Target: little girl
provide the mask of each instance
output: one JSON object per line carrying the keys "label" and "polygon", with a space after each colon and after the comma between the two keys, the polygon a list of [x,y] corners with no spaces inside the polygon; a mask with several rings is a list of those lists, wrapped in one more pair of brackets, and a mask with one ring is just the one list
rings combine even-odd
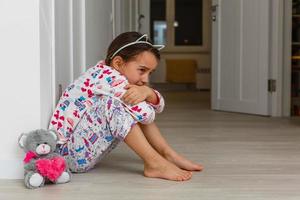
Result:
{"label": "little girl", "polygon": [[160,178],[177,181],[182,181],[190,179],[192,175],[192,171],[200,171],[203,167],[200,165],[192,162],[179,155],[170,147],[162,136],[154,121],[155,117],[155,113],[161,113],[164,107],[164,100],[159,92],[147,86],[149,80],[149,76],[155,69],[160,58],[159,51],[164,46],[160,45],[154,45],[148,40],[147,35],[142,35],[137,32],[127,32],[120,35],[113,40],[108,49],[105,61],[100,61],[93,67],[89,69],[70,85],[67,88],[60,99],[51,119],[49,129],[55,129],[59,138],[59,153],[67,159],[71,172],[85,172],[92,168],[122,140],[144,160],[144,176],[150,177]]}

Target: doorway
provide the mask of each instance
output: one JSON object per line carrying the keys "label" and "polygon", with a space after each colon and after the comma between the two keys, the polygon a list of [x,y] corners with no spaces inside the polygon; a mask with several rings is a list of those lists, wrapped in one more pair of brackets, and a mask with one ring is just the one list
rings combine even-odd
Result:
{"label": "doorway", "polygon": [[285,1],[285,29],[284,27],[285,32],[284,36],[285,50],[284,54],[285,74],[285,92],[286,94],[284,98],[285,108],[285,115],[290,116],[300,116],[300,56],[300,0],[291,0],[289,1]]}
{"label": "doorway", "polygon": [[184,91],[195,92],[200,95],[204,95],[209,98],[205,98],[210,102],[211,77],[211,20],[210,12],[211,0],[190,0],[186,1],[166,0],[145,0],[139,1],[140,31],[149,34],[152,41],[156,44],[163,44],[167,46],[161,52],[161,60],[156,70],[151,77],[151,84],[159,90],[176,92]]}

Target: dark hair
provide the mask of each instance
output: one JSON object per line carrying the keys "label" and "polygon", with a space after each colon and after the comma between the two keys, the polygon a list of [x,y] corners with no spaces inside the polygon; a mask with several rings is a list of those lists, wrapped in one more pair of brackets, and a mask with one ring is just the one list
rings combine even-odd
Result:
{"label": "dark hair", "polygon": [[[142,34],[137,32],[124,32],[116,37],[111,43],[108,48],[106,57],[105,62],[106,65],[110,65],[111,61],[114,58],[110,58],[118,49],[127,44],[135,41],[142,36]],[[113,56],[119,56],[126,62],[132,59],[139,54],[145,51],[151,52],[158,59],[156,60],[160,60],[160,55],[158,50],[154,47],[148,44],[140,43],[136,43],[138,44],[131,45],[123,49],[115,55]],[[146,41],[152,44],[152,42],[149,39]]]}

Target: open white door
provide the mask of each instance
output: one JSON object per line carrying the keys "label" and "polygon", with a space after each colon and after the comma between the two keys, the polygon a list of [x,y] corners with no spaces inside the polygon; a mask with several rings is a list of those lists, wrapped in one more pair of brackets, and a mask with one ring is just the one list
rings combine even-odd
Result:
{"label": "open white door", "polygon": [[212,0],[212,15],[213,20],[212,29],[212,90],[212,109],[217,110],[237,112],[262,115],[269,115],[268,102],[268,79],[269,57],[269,23],[270,19],[269,14],[270,0]]}

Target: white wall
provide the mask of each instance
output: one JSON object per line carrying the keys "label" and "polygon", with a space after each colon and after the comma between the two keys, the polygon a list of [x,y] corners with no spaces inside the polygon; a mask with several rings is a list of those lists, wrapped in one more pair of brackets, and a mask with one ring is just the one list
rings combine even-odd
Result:
{"label": "white wall", "polygon": [[86,65],[91,66],[95,64],[100,60],[105,58],[107,49],[111,41],[118,35],[123,32],[127,31],[131,31],[136,29],[135,25],[136,1],[124,0],[106,1],[108,0],[86,0],[85,2],[86,38]]}
{"label": "white wall", "polygon": [[0,61],[1,73],[0,83],[1,93],[1,113],[0,118],[1,124],[0,157],[0,178],[21,178],[23,175],[23,151],[18,147],[17,138],[22,132],[26,132],[41,127],[40,82],[40,64],[39,13],[39,0],[32,0],[28,1],[20,0],[2,0],[0,4],[0,53],[1,57]]}
{"label": "white wall", "polygon": [[54,34],[54,23],[52,23],[53,15],[53,9],[54,5],[52,0],[46,1],[40,1],[40,22],[39,20],[40,26],[40,78],[41,84],[40,82],[41,100],[41,128],[48,128],[50,117],[50,113],[52,113],[55,105],[54,98],[55,100],[54,93],[55,91],[54,86],[54,82],[55,84],[53,73],[54,75],[54,57],[52,56],[54,48],[54,40],[53,42]]}

